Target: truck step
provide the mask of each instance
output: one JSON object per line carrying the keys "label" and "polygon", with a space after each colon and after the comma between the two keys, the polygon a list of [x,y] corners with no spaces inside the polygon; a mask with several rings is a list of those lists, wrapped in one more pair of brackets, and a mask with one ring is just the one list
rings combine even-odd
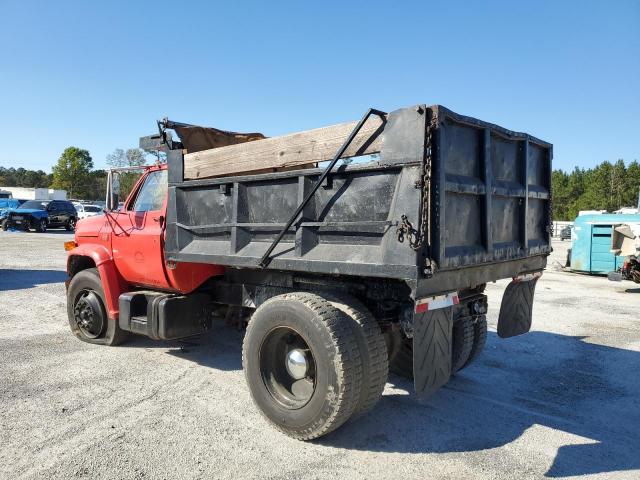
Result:
{"label": "truck step", "polygon": [[177,295],[169,293],[150,291],[124,292],[119,298],[119,325],[121,329],[134,333],[144,335],[154,339],[165,340],[183,338],[203,333],[211,328],[212,318],[212,304],[209,296],[204,294]]}
{"label": "truck step", "polygon": [[131,323],[135,323],[140,325],[144,325],[144,328],[146,328],[147,323],[147,319],[146,315],[144,316],[132,316],[131,319]]}

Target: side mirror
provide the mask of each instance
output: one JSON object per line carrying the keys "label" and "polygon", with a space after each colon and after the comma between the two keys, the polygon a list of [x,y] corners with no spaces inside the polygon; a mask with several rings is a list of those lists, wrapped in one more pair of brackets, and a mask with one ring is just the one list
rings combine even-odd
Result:
{"label": "side mirror", "polygon": [[106,209],[109,211],[116,211],[118,208],[119,201],[118,194],[116,193],[112,193],[107,199]]}
{"label": "side mirror", "polygon": [[119,201],[119,193],[120,189],[119,174],[116,172],[109,171],[107,177],[106,202],[105,211],[115,211],[118,209]]}

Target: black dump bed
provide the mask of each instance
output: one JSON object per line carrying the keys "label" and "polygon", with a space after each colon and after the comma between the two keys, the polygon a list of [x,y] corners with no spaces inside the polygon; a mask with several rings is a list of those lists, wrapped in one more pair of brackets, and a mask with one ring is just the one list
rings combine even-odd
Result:
{"label": "black dump bed", "polygon": [[[273,251],[267,269],[322,274],[395,278],[408,282],[416,294],[444,292],[540,269],[545,266],[550,247],[551,202],[550,195],[552,145],[526,134],[518,133],[472,118],[458,115],[443,107],[423,105],[394,111],[386,117],[379,156],[374,161],[335,168]],[[259,261],[323,172],[323,168],[308,168],[282,172],[184,181],[184,158],[181,150],[169,151],[169,197],[165,248],[167,260],[217,264],[239,268],[260,269]],[[424,241],[418,246],[411,247],[424,229]]]}

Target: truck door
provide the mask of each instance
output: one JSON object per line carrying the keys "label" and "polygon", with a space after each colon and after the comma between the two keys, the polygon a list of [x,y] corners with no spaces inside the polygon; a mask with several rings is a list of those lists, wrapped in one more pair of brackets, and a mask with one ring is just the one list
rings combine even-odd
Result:
{"label": "truck door", "polygon": [[112,237],[112,247],[114,260],[119,271],[128,282],[137,285],[164,289],[169,288],[163,262],[163,242],[165,222],[165,206],[167,194],[167,169],[150,171],[135,194],[114,218],[117,223],[114,227]]}

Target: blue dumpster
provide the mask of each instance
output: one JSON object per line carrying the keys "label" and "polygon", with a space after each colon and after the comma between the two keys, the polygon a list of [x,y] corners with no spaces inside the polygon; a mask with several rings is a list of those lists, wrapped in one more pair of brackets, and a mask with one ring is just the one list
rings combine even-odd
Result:
{"label": "blue dumpster", "polygon": [[619,268],[625,259],[621,256],[614,256],[610,251],[613,226],[621,223],[634,222],[640,222],[640,214],[595,214],[578,216],[575,220],[572,232],[572,246],[570,264],[572,270],[600,274],[606,274]]}

